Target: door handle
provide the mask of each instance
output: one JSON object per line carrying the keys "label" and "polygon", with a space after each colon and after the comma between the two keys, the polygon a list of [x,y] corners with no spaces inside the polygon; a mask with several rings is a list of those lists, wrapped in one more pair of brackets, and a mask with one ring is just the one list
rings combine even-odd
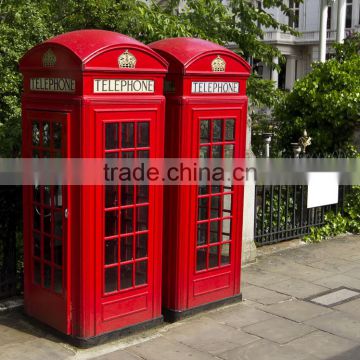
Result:
{"label": "door handle", "polygon": [[68,217],[68,210],[69,209],[65,208],[64,213],[65,218],[67,219]]}

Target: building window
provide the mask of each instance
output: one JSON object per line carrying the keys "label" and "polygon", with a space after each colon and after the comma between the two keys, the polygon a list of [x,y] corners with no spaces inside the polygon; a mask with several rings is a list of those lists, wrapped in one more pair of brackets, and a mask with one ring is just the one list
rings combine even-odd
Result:
{"label": "building window", "polygon": [[332,18],[331,20],[332,14],[332,7],[330,6],[328,7],[327,22],[327,29],[330,30],[331,28],[331,22]]}
{"label": "building window", "polygon": [[292,9],[292,13],[289,17],[289,26],[294,28],[295,29],[299,28],[299,6],[300,2],[297,0],[289,0],[289,7],[291,11]]}
{"label": "building window", "polygon": [[347,0],[346,5],[346,23],[345,27],[347,28],[351,28],[352,26],[352,13],[353,5],[352,7],[353,1],[354,0]]}

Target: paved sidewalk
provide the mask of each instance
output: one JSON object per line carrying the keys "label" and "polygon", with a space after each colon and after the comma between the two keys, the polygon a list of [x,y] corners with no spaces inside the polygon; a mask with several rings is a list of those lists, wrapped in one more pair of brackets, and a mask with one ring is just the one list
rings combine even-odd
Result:
{"label": "paved sidewalk", "polygon": [[[67,359],[127,360],[146,359],[182,360],[186,359],[208,360],[314,360],[318,359],[337,360],[360,360],[360,297],[356,297],[356,290],[360,291],[360,236],[348,236],[325,241],[319,244],[308,245],[261,257],[258,262],[243,269],[243,302],[198,315],[177,323],[164,326],[114,342],[85,350],[76,349],[63,343],[29,324],[26,318],[19,314],[11,313],[0,317],[0,360],[26,360],[40,359],[44,360]],[[322,302],[334,302],[336,305],[324,306],[313,303],[308,299],[341,287],[351,289],[318,300]],[[339,302],[344,294],[353,294],[350,301]]]}

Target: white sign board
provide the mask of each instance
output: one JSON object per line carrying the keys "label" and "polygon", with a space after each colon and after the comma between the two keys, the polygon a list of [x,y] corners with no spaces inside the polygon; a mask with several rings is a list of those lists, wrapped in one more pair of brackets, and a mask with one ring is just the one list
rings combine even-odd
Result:
{"label": "white sign board", "polygon": [[76,80],[69,78],[30,78],[30,90],[33,91],[59,92],[74,92],[75,90]]}
{"label": "white sign board", "polygon": [[238,82],[207,82],[201,81],[203,82],[192,82],[191,92],[193,93],[204,94],[224,94],[239,93],[240,88]]}
{"label": "white sign board", "polygon": [[127,79],[94,79],[94,93],[154,93],[155,89],[154,88],[154,80],[149,80]]}
{"label": "white sign board", "polygon": [[338,203],[339,183],[339,173],[321,172],[312,172],[308,174],[308,185],[307,204],[307,208],[310,208]]}

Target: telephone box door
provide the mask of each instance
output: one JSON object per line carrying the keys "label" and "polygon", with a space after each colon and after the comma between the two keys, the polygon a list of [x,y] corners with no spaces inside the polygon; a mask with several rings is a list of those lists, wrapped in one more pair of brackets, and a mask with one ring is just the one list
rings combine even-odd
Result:
{"label": "telephone box door", "polygon": [[[156,207],[161,204],[161,196],[160,187],[141,184],[121,184],[115,185],[98,186],[97,203],[97,218],[101,220],[96,232],[97,278],[97,299],[96,334],[124,327],[130,324],[142,322],[159,316],[154,309],[159,308],[160,294],[160,280],[161,262],[161,251],[159,239],[162,230],[155,226],[158,211]],[[158,111],[154,110],[124,109],[123,111],[101,112],[96,115],[97,137],[97,157],[124,159],[157,157],[157,148],[161,148],[162,141],[158,143],[156,134],[162,134],[162,129],[157,128]]]}
{"label": "telephone box door", "polygon": [[[68,263],[66,254],[68,250],[68,208],[67,203],[68,193],[68,187],[60,185],[35,185],[28,188],[26,199],[29,206],[25,206],[24,209],[29,209],[27,217],[30,222],[31,233],[25,233],[25,250],[26,260],[25,265],[31,270],[26,272],[29,277],[26,290],[31,295],[26,297],[27,301],[25,305],[29,313],[64,333],[70,333],[69,298]],[[45,158],[67,158],[67,134],[69,113],[60,112],[28,111],[26,117],[24,127],[28,129],[24,133],[27,137],[24,141],[25,146],[24,157]]]}

